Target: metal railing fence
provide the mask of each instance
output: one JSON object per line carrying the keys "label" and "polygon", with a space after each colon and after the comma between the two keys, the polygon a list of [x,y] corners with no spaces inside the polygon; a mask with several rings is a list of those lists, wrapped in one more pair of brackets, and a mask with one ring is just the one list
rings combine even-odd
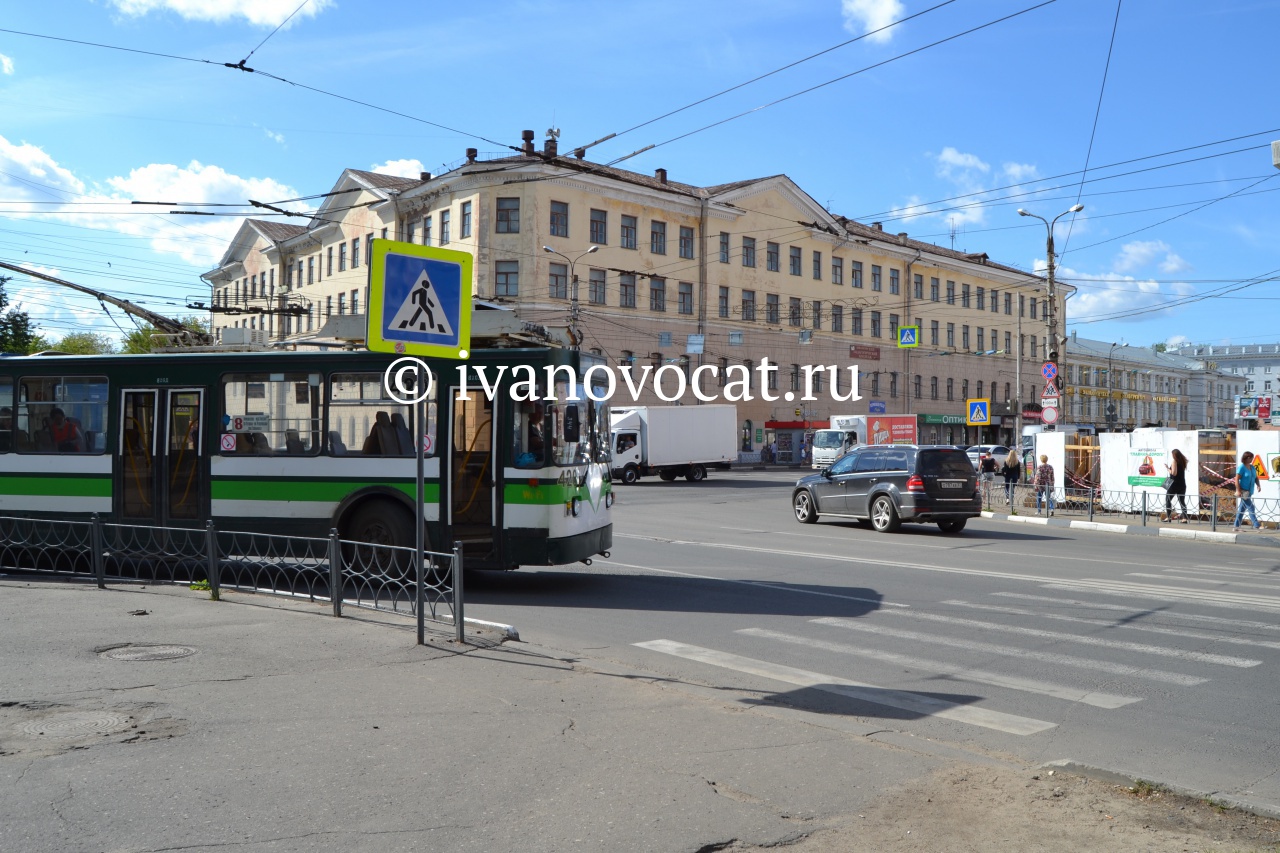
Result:
{"label": "metal railing fence", "polygon": [[455,543],[452,552],[423,551],[421,574],[417,570],[416,549],[343,540],[335,530],[323,538],[218,530],[211,521],[202,528],[181,528],[104,522],[95,514],[89,522],[0,516],[0,568],[95,579],[100,589],[112,582],[144,582],[156,584],[192,584],[207,582],[214,599],[225,589],[331,602],[334,616],[341,616],[344,606],[416,615],[419,645],[425,641],[425,621],[453,623],[456,641],[464,643],[463,568],[461,544]]}
{"label": "metal railing fence", "polygon": [[[1230,528],[1234,523],[1240,501],[1234,494],[1218,489],[1203,495],[1189,494],[1181,496],[1151,491],[1106,490],[1099,488],[1056,488],[1051,498],[1033,486],[1021,483],[1010,486],[997,482],[988,501],[984,495],[984,510],[1022,515],[1049,514],[1093,520],[1146,525],[1198,525],[1215,531],[1223,526]],[[1251,499],[1259,526],[1266,530],[1280,529],[1280,499],[1255,497]],[[1242,523],[1242,529],[1251,522],[1246,510]]]}

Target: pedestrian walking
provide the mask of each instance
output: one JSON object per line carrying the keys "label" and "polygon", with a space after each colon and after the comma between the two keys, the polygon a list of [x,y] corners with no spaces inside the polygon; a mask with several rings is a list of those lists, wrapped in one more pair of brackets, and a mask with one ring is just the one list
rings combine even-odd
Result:
{"label": "pedestrian walking", "polygon": [[1168,473],[1166,480],[1166,503],[1165,512],[1160,521],[1172,522],[1176,519],[1172,512],[1173,498],[1177,496],[1181,511],[1180,517],[1181,523],[1188,523],[1185,498],[1187,487],[1186,480],[1187,458],[1180,450],[1175,448],[1172,452],[1172,462],[1166,466]]}
{"label": "pedestrian walking", "polygon": [[1233,532],[1239,532],[1242,519],[1247,510],[1254,530],[1260,530],[1261,526],[1258,521],[1252,495],[1257,484],[1257,471],[1253,464],[1254,453],[1247,451],[1242,454],[1240,464],[1237,470],[1235,480],[1236,484],[1237,508],[1233,526]]}
{"label": "pedestrian walking", "polygon": [[980,455],[979,472],[983,502],[985,506],[990,507],[993,487],[997,464],[993,456],[989,454],[984,453]]}
{"label": "pedestrian walking", "polygon": [[1005,484],[1006,504],[1012,506],[1016,492],[1016,487],[1021,475],[1021,461],[1016,450],[1011,449],[1003,464],[1001,471]]}
{"label": "pedestrian walking", "polygon": [[1055,501],[1054,497],[1055,485],[1055,472],[1053,466],[1049,464],[1047,454],[1040,454],[1040,464],[1035,472],[1034,483],[1036,494],[1036,505],[1037,515],[1041,514],[1042,500],[1045,504],[1050,517],[1054,515]]}

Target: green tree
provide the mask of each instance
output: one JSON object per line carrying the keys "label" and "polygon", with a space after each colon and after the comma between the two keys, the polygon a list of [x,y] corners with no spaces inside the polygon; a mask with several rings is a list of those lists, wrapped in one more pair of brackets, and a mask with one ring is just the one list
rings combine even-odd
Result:
{"label": "green tree", "polygon": [[12,279],[8,277],[0,277],[0,352],[26,353],[37,337],[27,312],[9,308],[9,298],[4,286]]}
{"label": "green tree", "polygon": [[[128,354],[141,354],[152,353],[154,344],[152,336],[159,331],[149,324],[144,324],[128,334],[124,337],[121,352]],[[189,316],[179,320],[183,327],[192,331],[208,335],[210,328],[209,319],[193,316]]]}
{"label": "green tree", "polygon": [[65,336],[60,340],[52,345],[52,349],[69,354],[111,354],[117,352],[116,344],[110,337],[104,334],[92,332],[73,332]]}
{"label": "green tree", "polygon": [[1167,344],[1163,342],[1159,342],[1152,345],[1151,349],[1155,352],[1168,352]]}

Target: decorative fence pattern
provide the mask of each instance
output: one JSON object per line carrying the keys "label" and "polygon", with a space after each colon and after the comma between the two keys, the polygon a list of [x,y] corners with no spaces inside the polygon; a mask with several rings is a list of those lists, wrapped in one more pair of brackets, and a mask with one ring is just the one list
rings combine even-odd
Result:
{"label": "decorative fence pattern", "polygon": [[[1150,491],[1113,491],[1096,488],[1076,488],[1058,489],[1053,501],[1037,494],[1033,485],[1017,484],[1009,488],[997,481],[991,489],[989,497],[984,494],[984,508],[993,511],[1004,511],[1021,515],[1048,514],[1085,518],[1095,520],[1148,524],[1193,524],[1206,526],[1215,531],[1221,526],[1233,526],[1239,502],[1234,493],[1206,486],[1206,494],[1185,494],[1185,514],[1177,495],[1173,495],[1171,514],[1166,513],[1166,493]],[[1252,498],[1258,524],[1264,529],[1273,530],[1280,528],[1280,500]],[[1252,523],[1246,512],[1241,528]]]}
{"label": "decorative fence pattern", "polygon": [[204,529],[143,526],[103,522],[95,515],[91,521],[62,521],[0,516],[0,569],[14,569],[68,576],[94,577],[101,589],[112,581],[176,584],[207,582],[215,599],[225,588],[331,602],[334,616],[341,616],[344,605],[417,616],[419,644],[425,642],[425,620],[453,623],[457,642],[464,642],[463,569],[461,546],[456,543],[451,553],[424,551],[419,573],[415,549],[342,540],[334,530],[326,539],[217,530],[210,521]]}

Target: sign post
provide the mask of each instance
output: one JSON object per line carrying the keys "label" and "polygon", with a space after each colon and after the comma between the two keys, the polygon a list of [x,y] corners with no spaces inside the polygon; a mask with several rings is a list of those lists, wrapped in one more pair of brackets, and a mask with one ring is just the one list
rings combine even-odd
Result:
{"label": "sign post", "polygon": [[[372,351],[463,360],[469,357],[473,270],[470,253],[378,239],[370,249],[366,346]],[[432,383],[426,363],[418,361],[414,394],[416,401],[416,468],[415,517],[415,566],[417,574],[417,643],[425,644],[425,592],[424,441],[426,421],[426,395]],[[457,573],[460,564],[455,556],[451,569]],[[457,589],[461,578],[454,577],[453,584]]]}

